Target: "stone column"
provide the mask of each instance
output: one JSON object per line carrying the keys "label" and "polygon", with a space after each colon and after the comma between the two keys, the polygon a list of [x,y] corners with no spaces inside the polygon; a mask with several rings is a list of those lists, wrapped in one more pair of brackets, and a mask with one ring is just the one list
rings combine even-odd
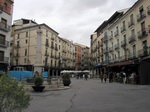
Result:
{"label": "stone column", "polygon": [[36,52],[36,58],[34,68],[34,74],[35,76],[42,75],[42,70],[43,66],[42,61],[42,57],[41,44],[41,39],[42,31],[39,26],[39,29],[37,31],[37,39]]}

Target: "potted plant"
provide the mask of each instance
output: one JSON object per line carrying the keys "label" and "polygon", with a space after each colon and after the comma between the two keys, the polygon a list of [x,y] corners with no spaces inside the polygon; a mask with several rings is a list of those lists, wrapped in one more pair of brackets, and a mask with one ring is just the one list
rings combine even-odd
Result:
{"label": "potted plant", "polygon": [[38,76],[34,78],[34,86],[31,87],[33,88],[35,92],[42,92],[44,90],[45,86],[43,86],[43,78],[40,76]]}
{"label": "potted plant", "polygon": [[70,75],[66,73],[62,75],[62,79],[64,86],[69,86],[71,82]]}

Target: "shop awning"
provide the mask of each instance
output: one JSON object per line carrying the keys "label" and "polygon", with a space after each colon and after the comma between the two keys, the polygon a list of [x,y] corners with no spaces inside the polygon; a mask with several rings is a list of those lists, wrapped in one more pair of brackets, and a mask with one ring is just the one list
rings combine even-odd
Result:
{"label": "shop awning", "polygon": [[119,62],[107,65],[107,67],[122,66],[125,65],[134,64],[134,61],[130,61],[132,60],[129,61]]}

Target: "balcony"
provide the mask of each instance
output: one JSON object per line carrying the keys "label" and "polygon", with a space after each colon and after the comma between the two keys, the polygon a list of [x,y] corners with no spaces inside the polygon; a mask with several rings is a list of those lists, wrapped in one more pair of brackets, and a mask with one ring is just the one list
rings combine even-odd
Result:
{"label": "balcony", "polygon": [[119,31],[118,30],[114,32],[114,36],[116,37],[119,36]]}
{"label": "balcony", "polygon": [[48,52],[45,52],[45,56],[49,56]]}
{"label": "balcony", "polygon": [[132,27],[134,24],[135,26],[135,24],[134,20],[130,20],[128,23],[128,27]]}
{"label": "balcony", "polygon": [[136,41],[136,37],[134,33],[133,36],[132,34],[129,38],[129,43],[131,43],[135,41]]}
{"label": "balcony", "polygon": [[9,32],[10,30],[10,26],[4,23],[0,22],[0,30],[2,30],[6,32]]}
{"label": "balcony", "polygon": [[108,40],[108,36],[106,35],[104,35],[103,40],[103,41],[105,44]]}
{"label": "balcony", "polygon": [[150,53],[150,47],[146,48],[148,49],[142,49],[138,51],[138,56],[141,57],[148,56]]}
{"label": "balcony", "polygon": [[109,40],[112,40],[113,39],[113,35],[110,35],[109,38]]}
{"label": "balcony", "polygon": [[103,46],[103,42],[100,42],[100,47],[102,47]]}
{"label": "balcony", "polygon": [[147,14],[150,15],[150,4],[147,8]]}
{"label": "balcony", "polygon": [[46,47],[49,47],[49,43],[47,41],[45,44]]}
{"label": "balcony", "polygon": [[51,45],[51,49],[54,49],[54,47],[55,46]]}
{"label": "balcony", "polygon": [[108,47],[107,47],[103,49],[103,51],[104,53],[108,53]]}
{"label": "balcony", "polygon": [[137,52],[133,52],[129,54],[128,55],[129,60],[130,59],[134,59],[137,58],[136,53]]}
{"label": "balcony", "polygon": [[113,47],[110,47],[109,50],[109,52],[112,52],[113,51]]}
{"label": "balcony", "polygon": [[144,11],[140,13],[137,15],[137,21],[139,22],[145,18],[146,16],[146,11]]}
{"label": "balcony", "polygon": [[125,32],[126,30],[126,26],[125,25],[121,27],[121,33]]}
{"label": "balcony", "polygon": [[0,47],[4,47],[5,48],[9,47],[9,41],[7,41],[1,42],[0,40]]}
{"label": "balcony", "polygon": [[126,40],[122,40],[124,41],[121,41],[121,47],[125,47],[126,45]]}
{"label": "balcony", "polygon": [[0,57],[0,63],[8,63],[9,61],[9,57],[2,57],[4,58]]}
{"label": "balcony", "polygon": [[13,56],[16,57],[16,58],[20,56],[19,53],[15,53],[17,54]]}
{"label": "balcony", "polygon": [[18,44],[16,45],[15,46],[16,49],[20,48],[20,45]]}
{"label": "balcony", "polygon": [[115,50],[119,49],[119,43],[115,45]]}
{"label": "balcony", "polygon": [[148,29],[144,29],[138,32],[138,39],[142,39],[148,36]]}

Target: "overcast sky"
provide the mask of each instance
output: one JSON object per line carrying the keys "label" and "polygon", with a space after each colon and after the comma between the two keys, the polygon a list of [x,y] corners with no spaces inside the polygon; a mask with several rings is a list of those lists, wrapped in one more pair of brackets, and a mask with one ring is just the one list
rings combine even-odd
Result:
{"label": "overcast sky", "polygon": [[108,19],[115,11],[130,7],[138,0],[14,0],[14,5],[13,20],[20,19],[22,18],[35,20],[38,23],[44,23],[51,27],[53,29],[58,32],[60,37],[66,38],[75,42],[85,45],[90,46],[90,36],[98,27],[103,21]]}

